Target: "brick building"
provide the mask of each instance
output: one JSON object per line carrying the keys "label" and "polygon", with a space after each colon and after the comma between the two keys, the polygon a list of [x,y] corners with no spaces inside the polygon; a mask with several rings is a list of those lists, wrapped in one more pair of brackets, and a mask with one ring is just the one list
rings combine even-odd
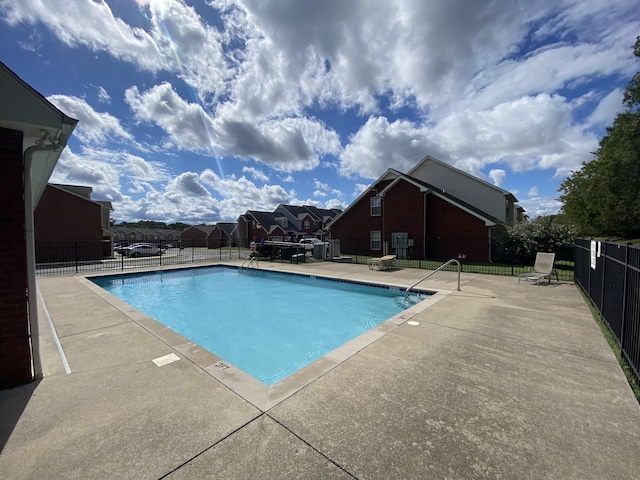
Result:
{"label": "brick building", "polygon": [[34,217],[35,225],[36,263],[76,260],[82,261],[99,260],[112,256],[113,234],[110,229],[110,214],[112,207],[110,202],[91,200],[92,188],[87,186],[48,184],[35,211]]}
{"label": "brick building", "polygon": [[359,254],[375,256],[394,254],[401,258],[425,258],[443,260],[460,256],[477,261],[490,261],[490,240],[495,226],[512,224],[520,219],[523,210],[517,205],[517,200],[511,193],[431,157],[427,156],[407,174],[390,169],[378,179],[347,208],[330,223],[329,228],[332,239],[339,239],[342,252]]}
{"label": "brick building", "polygon": [[180,233],[179,242],[181,247],[208,247],[208,238],[214,229],[214,225],[197,225],[195,226],[187,227]]}

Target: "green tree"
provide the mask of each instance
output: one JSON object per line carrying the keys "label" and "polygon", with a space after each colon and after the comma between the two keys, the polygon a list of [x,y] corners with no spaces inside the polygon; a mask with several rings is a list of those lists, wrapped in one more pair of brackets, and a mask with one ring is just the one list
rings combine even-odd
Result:
{"label": "green tree", "polygon": [[[607,133],[602,139],[592,161],[583,164],[582,168],[571,174],[560,186],[560,199],[563,203],[562,211],[570,220],[576,224],[580,234],[599,236],[620,236],[630,238],[640,234],[640,71],[630,81],[625,91],[624,98],[625,111],[617,115],[612,126],[607,128]],[[640,36],[634,44],[634,55],[640,59]]]}
{"label": "green tree", "polygon": [[130,222],[126,222],[124,221],[114,225],[117,226],[135,228],[165,229],[169,229],[181,231],[193,225],[179,222],[172,223],[168,225],[164,222],[143,220],[142,221]]}

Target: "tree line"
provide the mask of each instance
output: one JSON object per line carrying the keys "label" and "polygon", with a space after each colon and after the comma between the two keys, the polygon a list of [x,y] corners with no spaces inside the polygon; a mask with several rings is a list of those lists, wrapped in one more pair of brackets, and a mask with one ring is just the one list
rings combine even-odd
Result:
{"label": "tree line", "polygon": [[[624,91],[623,104],[626,109],[617,115],[612,125],[606,129],[606,134],[601,140],[592,160],[582,164],[582,168],[572,173],[560,186],[560,199],[563,203],[562,212],[568,222],[573,223],[580,234],[587,236],[616,236],[628,239],[640,238],[640,72],[636,72]],[[640,37],[638,35],[633,48],[635,57],[640,59]]]}
{"label": "tree line", "polygon": [[185,223],[177,222],[168,224],[163,222],[146,220],[141,221],[131,222],[124,221],[113,225],[116,227],[139,228],[158,229],[169,229],[173,230],[182,231],[186,228],[193,226]]}

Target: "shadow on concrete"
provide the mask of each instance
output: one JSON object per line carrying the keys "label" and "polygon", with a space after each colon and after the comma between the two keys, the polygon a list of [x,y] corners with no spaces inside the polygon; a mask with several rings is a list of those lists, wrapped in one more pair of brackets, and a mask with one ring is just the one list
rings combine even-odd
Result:
{"label": "shadow on concrete", "polygon": [[0,453],[2,452],[14,429],[31,398],[35,390],[38,386],[41,380],[37,380],[25,385],[16,387],[10,389],[0,390]]}

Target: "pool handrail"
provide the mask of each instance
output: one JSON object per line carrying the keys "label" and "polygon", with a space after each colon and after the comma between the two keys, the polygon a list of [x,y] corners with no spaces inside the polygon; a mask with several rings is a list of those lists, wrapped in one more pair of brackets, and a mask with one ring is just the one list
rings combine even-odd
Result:
{"label": "pool handrail", "polygon": [[458,264],[458,286],[457,291],[460,291],[460,280],[461,266],[460,262],[456,259],[451,259],[436,269],[431,272],[421,279],[409,287],[405,291],[405,302],[406,302],[410,290],[420,283],[428,278],[437,272],[450,264],[454,262]]}
{"label": "pool handrail", "polygon": [[248,268],[253,265],[253,261],[256,260],[256,266],[258,263],[258,259],[257,254],[253,254],[256,252],[253,252],[249,254],[249,255],[243,262],[240,267],[240,269],[245,268],[245,263],[249,262],[246,267],[247,268]]}

